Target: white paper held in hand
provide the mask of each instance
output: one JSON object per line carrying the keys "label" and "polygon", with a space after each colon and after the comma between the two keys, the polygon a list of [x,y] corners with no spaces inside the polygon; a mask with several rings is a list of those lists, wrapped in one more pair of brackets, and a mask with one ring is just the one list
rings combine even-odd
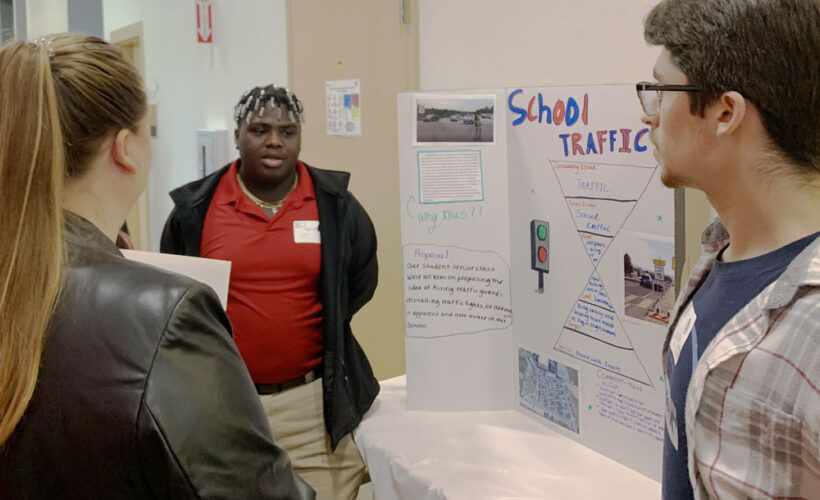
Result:
{"label": "white paper held in hand", "polygon": [[230,276],[231,262],[222,260],[204,258],[133,250],[120,250],[127,259],[147,264],[169,271],[184,275],[208,285],[215,291],[223,307],[227,307],[228,291]]}

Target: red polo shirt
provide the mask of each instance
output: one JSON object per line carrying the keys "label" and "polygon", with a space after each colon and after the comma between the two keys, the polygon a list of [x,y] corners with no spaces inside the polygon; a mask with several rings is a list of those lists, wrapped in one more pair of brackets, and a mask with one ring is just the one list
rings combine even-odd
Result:
{"label": "red polo shirt", "polygon": [[236,178],[239,164],[237,159],[219,182],[206,216],[201,241],[201,256],[232,261],[227,311],[233,327],[235,341],[254,381],[258,383],[279,383],[301,376],[322,363],[322,306],[319,295],[320,247],[318,240],[318,212],[312,180],[303,164],[297,161],[298,184],[271,220],[241,189]]}

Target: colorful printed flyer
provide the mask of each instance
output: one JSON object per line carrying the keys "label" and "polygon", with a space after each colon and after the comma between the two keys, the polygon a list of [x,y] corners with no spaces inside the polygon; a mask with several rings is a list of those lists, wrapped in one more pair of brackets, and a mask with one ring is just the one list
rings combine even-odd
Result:
{"label": "colorful printed flyer", "polygon": [[361,95],[359,78],[349,80],[338,80],[326,81],[326,129],[328,135],[336,135],[350,137],[361,137]]}

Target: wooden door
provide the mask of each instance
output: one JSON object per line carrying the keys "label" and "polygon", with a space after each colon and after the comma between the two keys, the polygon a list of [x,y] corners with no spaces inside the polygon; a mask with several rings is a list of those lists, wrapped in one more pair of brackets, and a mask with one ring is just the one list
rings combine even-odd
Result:
{"label": "wooden door", "polygon": [[[398,176],[398,155],[396,98],[397,92],[417,89],[417,31],[417,0],[293,0],[288,2],[289,38],[289,86],[305,103],[306,120],[302,134],[302,159],[315,167],[352,172],[350,189],[369,213],[377,230],[380,277],[375,297],[354,319],[353,329],[373,365],[377,378],[383,379],[405,373],[404,356],[403,285]],[[360,79],[361,137],[353,138],[327,135],[325,119],[325,84],[328,80]]]}

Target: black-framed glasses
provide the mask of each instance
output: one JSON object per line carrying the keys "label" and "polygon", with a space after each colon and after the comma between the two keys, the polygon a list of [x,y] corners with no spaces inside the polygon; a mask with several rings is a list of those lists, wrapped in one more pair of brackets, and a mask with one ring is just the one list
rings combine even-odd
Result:
{"label": "black-framed glasses", "polygon": [[644,113],[649,117],[657,116],[662,98],[661,91],[675,91],[700,92],[700,88],[689,85],[665,85],[646,82],[640,82],[636,84],[636,91]]}

